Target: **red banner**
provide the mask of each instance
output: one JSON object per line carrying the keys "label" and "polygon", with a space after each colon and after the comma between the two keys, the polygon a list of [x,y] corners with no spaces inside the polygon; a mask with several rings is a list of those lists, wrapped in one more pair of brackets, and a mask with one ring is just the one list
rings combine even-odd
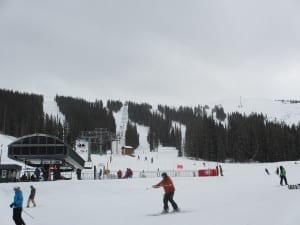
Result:
{"label": "red banner", "polygon": [[177,169],[183,169],[183,165],[181,164],[177,164]]}

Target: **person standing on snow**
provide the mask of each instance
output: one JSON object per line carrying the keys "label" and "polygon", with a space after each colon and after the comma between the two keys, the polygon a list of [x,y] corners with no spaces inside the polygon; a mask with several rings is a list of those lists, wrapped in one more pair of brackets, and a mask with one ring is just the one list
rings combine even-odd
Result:
{"label": "person standing on snow", "polygon": [[99,172],[98,176],[100,180],[102,176],[102,169],[100,167]]}
{"label": "person standing on snow", "polygon": [[23,195],[21,189],[20,191],[20,187],[16,186],[15,188],[14,186],[15,196],[14,194],[14,199],[13,203],[10,204],[10,208],[13,208],[13,219],[16,225],[26,225],[23,219],[22,218],[22,213],[23,199]]}
{"label": "person standing on snow", "polygon": [[277,167],[276,170],[276,174],[279,175],[279,167]]}
{"label": "person standing on snow", "polygon": [[30,206],[30,202],[32,202],[34,207],[36,207],[36,204],[34,198],[35,198],[36,190],[33,185],[30,185],[31,190],[27,203],[27,208]]}
{"label": "person standing on snow", "polygon": [[219,167],[219,171],[221,176],[223,176],[223,170],[220,164]]}
{"label": "person standing on snow", "polygon": [[118,179],[121,179],[122,177],[122,172],[123,171],[119,170],[118,169],[117,174]]}
{"label": "person standing on snow", "polygon": [[172,206],[174,211],[177,212],[179,211],[178,205],[176,203],[173,199],[175,188],[172,179],[168,176],[166,172],[163,172],[162,175],[163,180],[158,183],[158,184],[151,186],[154,188],[156,188],[163,187],[165,192],[163,199],[163,204],[164,204],[162,213],[168,213],[169,211],[168,202],[170,202]]}
{"label": "person standing on snow", "polygon": [[34,172],[34,174],[37,182],[38,181],[40,180],[40,169],[38,168],[36,168]]}
{"label": "person standing on snow", "polygon": [[280,185],[284,185],[282,184],[284,180],[286,186],[287,185],[288,185],[286,177],[286,171],[283,166],[280,166],[279,168],[280,172],[279,177],[280,175]]}

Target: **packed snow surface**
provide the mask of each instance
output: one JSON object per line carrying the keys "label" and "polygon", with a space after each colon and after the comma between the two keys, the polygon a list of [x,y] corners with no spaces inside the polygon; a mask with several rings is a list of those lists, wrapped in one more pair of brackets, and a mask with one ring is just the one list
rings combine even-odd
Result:
{"label": "packed snow surface", "polygon": [[[279,178],[275,173],[277,166],[282,165],[287,169],[287,179],[290,184],[300,183],[300,162],[282,162],[278,163],[267,163],[237,164],[221,163],[225,176],[211,177],[172,177],[176,188],[174,199],[182,210],[187,212],[158,216],[150,216],[150,214],[157,213],[162,210],[163,189],[151,189],[152,185],[158,183],[161,177],[122,179],[77,180],[75,175],[72,180],[30,182],[16,183],[1,183],[0,188],[0,197],[1,201],[0,208],[1,215],[0,220],[0,225],[7,225],[14,224],[12,220],[12,211],[9,207],[14,195],[13,187],[17,185],[21,187],[24,197],[24,207],[30,192],[30,185],[33,184],[37,190],[36,201],[38,206],[34,208],[24,208],[23,218],[27,224],[34,225],[96,225],[100,224],[115,225],[129,224],[134,225],[163,225],[170,224],[174,225],[191,224],[214,225],[298,225],[300,220],[299,208],[300,190],[290,190],[285,186],[279,186]],[[159,148],[158,152],[152,153],[146,150],[137,150],[135,157],[116,155],[93,156],[93,162],[97,169],[104,164],[112,171],[120,169],[124,172],[129,167],[135,171],[176,170],[177,163],[183,165],[183,170],[195,170],[215,167],[216,163],[208,162],[198,161],[177,157],[177,151],[171,148]],[[3,144],[6,138],[5,146],[9,142],[10,137],[0,135]],[[7,148],[3,145],[3,154],[7,154]],[[265,168],[269,169],[271,176],[265,173]],[[153,157],[153,163],[149,160]]]}

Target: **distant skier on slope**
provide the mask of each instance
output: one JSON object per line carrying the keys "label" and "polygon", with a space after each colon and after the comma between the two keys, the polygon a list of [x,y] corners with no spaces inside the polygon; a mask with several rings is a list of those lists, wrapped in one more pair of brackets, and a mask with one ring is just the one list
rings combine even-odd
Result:
{"label": "distant skier on slope", "polygon": [[35,198],[36,190],[34,186],[32,185],[30,185],[31,190],[30,193],[27,203],[27,209],[30,205],[30,202],[32,202],[34,207],[36,207],[36,204],[34,198]]}
{"label": "distant skier on slope", "polygon": [[168,213],[169,211],[168,202],[170,202],[173,208],[174,212],[178,212],[179,210],[178,206],[174,200],[173,199],[175,188],[172,179],[168,176],[166,172],[163,172],[162,175],[163,180],[158,183],[158,184],[151,186],[154,188],[156,188],[163,187],[165,192],[163,199],[163,204],[164,204],[162,213]]}
{"label": "distant skier on slope", "polygon": [[280,171],[280,175],[279,173],[280,179],[280,185],[283,185],[283,180],[285,183],[285,185],[288,185],[286,177],[286,171],[284,167],[282,166],[279,167]]}
{"label": "distant skier on slope", "polygon": [[219,167],[219,171],[221,176],[223,176],[223,170],[220,164]]}

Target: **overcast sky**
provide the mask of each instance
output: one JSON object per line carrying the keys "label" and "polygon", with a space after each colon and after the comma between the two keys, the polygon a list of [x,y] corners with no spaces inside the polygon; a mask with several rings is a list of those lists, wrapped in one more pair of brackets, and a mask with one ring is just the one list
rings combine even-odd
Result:
{"label": "overcast sky", "polygon": [[189,105],[204,104],[226,98],[239,97],[257,97],[275,99],[300,99],[300,3],[296,0],[189,0],[69,0],[0,0],[0,88],[31,92],[48,96],[57,94],[84,98],[88,100],[101,99],[126,100],[173,105]]}

